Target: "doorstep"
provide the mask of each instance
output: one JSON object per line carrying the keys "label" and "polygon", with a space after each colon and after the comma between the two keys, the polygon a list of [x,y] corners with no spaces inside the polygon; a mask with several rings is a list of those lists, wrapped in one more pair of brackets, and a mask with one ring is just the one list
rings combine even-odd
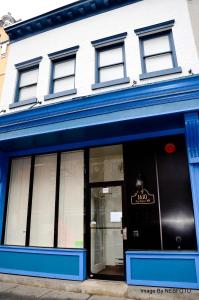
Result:
{"label": "doorstep", "polygon": [[165,288],[141,286],[128,286],[125,282],[119,281],[112,281],[89,279],[82,282],[78,281],[73,281],[43,278],[24,276],[5,274],[0,274],[0,294],[5,291],[18,296],[20,293],[21,297],[24,291],[25,294],[26,288],[35,298],[46,299],[67,299],[112,300],[122,299],[125,300],[129,299],[140,300],[194,300],[199,299],[199,290],[181,289]]}

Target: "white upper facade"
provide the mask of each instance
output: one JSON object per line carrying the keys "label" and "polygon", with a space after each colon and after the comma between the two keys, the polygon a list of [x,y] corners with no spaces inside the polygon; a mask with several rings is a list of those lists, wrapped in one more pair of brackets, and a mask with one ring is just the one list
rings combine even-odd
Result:
{"label": "white upper facade", "polygon": [[[10,46],[4,87],[0,106],[8,113],[26,109],[33,105],[28,99],[36,98],[42,105],[70,99],[95,94],[130,87],[134,84],[138,85],[185,76],[191,76],[190,71],[195,74],[199,73],[199,61],[188,8],[188,0],[143,0],[102,13],[65,25],[36,34],[12,43]],[[23,62],[38,58],[39,69],[30,68],[27,72],[27,67],[23,67]],[[73,49],[65,53],[62,58],[56,56],[57,52],[69,48]],[[142,59],[146,69],[145,73],[160,71],[149,76],[143,76]],[[145,58],[141,59],[140,46],[145,47]],[[96,51],[99,57],[98,72],[96,72]],[[169,24],[165,29],[158,29],[162,23]],[[172,38],[174,48],[170,49],[169,38]],[[177,59],[174,66],[172,61],[174,53]],[[173,69],[173,72],[163,72],[168,69]],[[11,105],[21,101],[22,105]],[[52,64],[54,64],[54,72],[52,72]],[[146,27],[145,31],[138,30]],[[168,32],[173,35],[168,37]],[[107,41],[108,37],[114,37]],[[146,35],[151,36],[145,39]],[[66,93],[62,97],[62,92]],[[30,83],[31,88],[27,87]],[[90,43],[99,40],[99,42]]]}

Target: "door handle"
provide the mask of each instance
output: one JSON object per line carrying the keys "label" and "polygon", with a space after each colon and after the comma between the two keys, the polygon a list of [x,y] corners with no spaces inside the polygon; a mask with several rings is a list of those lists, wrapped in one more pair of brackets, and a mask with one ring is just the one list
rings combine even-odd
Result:
{"label": "door handle", "polygon": [[127,227],[126,227],[122,229],[121,231],[122,237],[123,235],[123,240],[127,240]]}

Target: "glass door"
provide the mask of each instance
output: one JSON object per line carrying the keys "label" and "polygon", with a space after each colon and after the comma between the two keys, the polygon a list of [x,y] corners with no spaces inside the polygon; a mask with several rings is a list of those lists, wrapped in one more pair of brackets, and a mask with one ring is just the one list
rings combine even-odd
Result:
{"label": "glass door", "polygon": [[91,187],[91,216],[90,225],[91,247],[91,256],[90,260],[91,268],[91,277],[101,277],[106,278],[111,277],[117,279],[122,279],[124,274],[124,266],[123,243],[123,236],[122,213],[122,186],[107,186],[103,187]]}

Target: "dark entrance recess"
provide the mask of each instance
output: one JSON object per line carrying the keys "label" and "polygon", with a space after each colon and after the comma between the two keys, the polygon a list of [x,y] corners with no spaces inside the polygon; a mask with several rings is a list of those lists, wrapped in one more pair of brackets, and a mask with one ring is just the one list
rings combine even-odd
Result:
{"label": "dark entrance recess", "polygon": [[183,136],[176,136],[174,137],[169,137],[144,141],[132,142],[124,144],[124,170],[126,191],[127,209],[128,213],[127,217],[128,229],[128,249],[141,250],[196,250],[196,241],[194,220],[191,191],[189,177],[186,149]]}

